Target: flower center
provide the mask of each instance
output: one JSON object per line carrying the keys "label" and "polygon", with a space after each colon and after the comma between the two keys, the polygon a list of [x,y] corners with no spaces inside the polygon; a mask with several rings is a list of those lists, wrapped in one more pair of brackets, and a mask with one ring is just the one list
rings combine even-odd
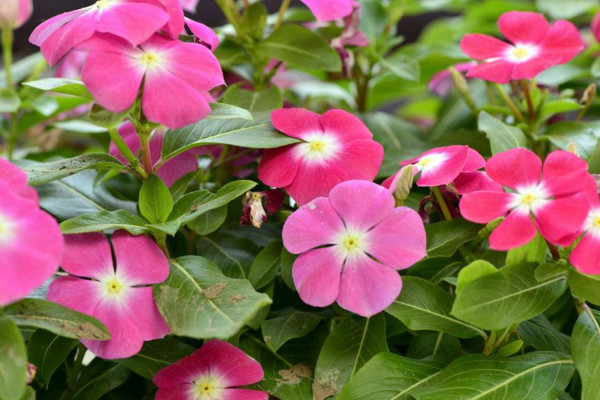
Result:
{"label": "flower center", "polygon": [[318,163],[326,160],[330,160],[335,157],[340,147],[335,137],[326,133],[317,132],[306,135],[303,139],[305,142],[298,144],[295,148],[296,157],[300,158],[309,163],[316,162]]}
{"label": "flower center", "polygon": [[221,385],[219,380],[209,376],[205,376],[197,380],[192,381],[193,385],[191,393],[191,398],[195,400],[212,400],[216,399],[221,398],[222,394],[222,390]]}
{"label": "flower center", "polygon": [[325,148],[326,144],[324,141],[320,140],[316,140],[310,143],[310,150],[314,152],[320,152]]}
{"label": "flower center", "polygon": [[106,283],[106,288],[109,293],[117,295],[121,293],[123,286],[118,280],[114,279],[112,279]]}
{"label": "flower center", "polygon": [[0,215],[0,244],[6,242],[13,237],[14,230],[13,227],[13,223],[6,217],[1,214]]}
{"label": "flower center", "polygon": [[530,206],[534,203],[537,198],[536,198],[535,194],[531,193],[525,193],[521,198],[521,202],[523,205]]}
{"label": "flower center", "polygon": [[98,0],[94,5],[99,9],[105,8],[105,7],[109,6],[112,1],[113,0]]}
{"label": "flower center", "polygon": [[150,66],[154,65],[158,62],[159,58],[157,54],[149,52],[148,53],[144,53],[144,54],[141,58],[144,63],[148,66]]}
{"label": "flower center", "polygon": [[517,63],[526,61],[534,57],[538,54],[538,48],[535,46],[527,44],[518,44],[513,46],[508,50],[507,55],[508,59],[513,62]]}
{"label": "flower center", "polygon": [[544,188],[540,185],[523,188],[518,188],[511,203],[511,208],[519,212],[526,213],[528,214],[545,205],[549,200],[549,196]]}
{"label": "flower center", "polygon": [[600,216],[595,216],[592,221],[592,225],[594,229],[600,229]]}
{"label": "flower center", "polygon": [[348,250],[352,250],[358,247],[359,247],[359,239],[353,236],[348,236],[344,241],[343,243],[344,247]]}
{"label": "flower center", "polygon": [[415,166],[418,171],[423,171],[434,170],[442,164],[448,157],[444,154],[429,154],[419,159]]}

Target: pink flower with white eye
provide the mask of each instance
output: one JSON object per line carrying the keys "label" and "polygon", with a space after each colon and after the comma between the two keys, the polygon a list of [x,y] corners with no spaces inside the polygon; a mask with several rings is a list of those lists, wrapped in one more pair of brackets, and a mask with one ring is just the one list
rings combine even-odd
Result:
{"label": "pink flower with white eye", "polygon": [[50,284],[47,299],[72,309],[95,317],[105,325],[112,339],[105,341],[88,340],[82,341],[93,354],[106,359],[114,359],[131,357],[140,351],[144,342],[164,337],[170,330],[160,314],[154,301],[152,285],[163,282],[169,276],[169,267],[167,259],[160,249],[150,238],[143,236],[134,236],[124,231],[117,231],[112,236],[111,240],[116,265],[113,265],[113,254],[108,240],[102,233],[91,233],[71,235],[65,235],[65,250],[61,267],[71,275],[58,277]]}
{"label": "pink flower with white eye", "polygon": [[[57,62],[71,50],[92,37],[96,33],[110,33],[122,38],[135,46],[147,40],[157,31],[170,21],[169,14],[160,6],[149,1],[123,0],[100,0],[91,6],[58,15],[42,23],[34,30],[29,39],[31,43],[41,47],[42,53],[51,66]],[[183,22],[180,31],[183,27]]]}
{"label": "pink flower with white eye", "polygon": [[560,20],[550,25],[541,13],[512,11],[503,14],[498,21],[499,29],[512,44],[507,43],[493,37],[481,34],[468,34],[461,40],[461,49],[470,57],[484,62],[469,69],[467,76],[499,83],[507,83],[511,80],[531,79],[544,70],[552,66],[569,62],[573,57],[583,49],[583,43],[580,35],[576,27],[568,21]]}
{"label": "pink flower with white eye", "polygon": [[195,21],[185,17],[185,24],[190,32],[195,36],[197,42],[204,45],[213,52],[216,50],[219,44],[219,37],[211,28],[204,24]]}
{"label": "pink flower with white eye", "polygon": [[406,207],[394,208],[395,200],[389,191],[373,182],[354,180],[341,183],[331,190],[329,197],[320,197],[301,207],[286,220],[283,230],[283,243],[287,250],[294,254],[300,254],[293,266],[293,280],[302,300],[311,306],[324,307],[336,302],[343,308],[366,317],[376,314],[388,307],[398,296],[402,287],[401,277],[396,270],[408,268],[426,255],[426,237],[423,223],[417,212]]}
{"label": "pink flower with white eye", "polygon": [[[414,174],[421,173],[416,185],[429,187],[445,185],[450,183],[462,172],[472,172],[479,168],[476,163],[480,160],[473,158],[475,157],[468,146],[460,146],[456,145],[431,149],[412,159],[400,162],[400,166],[412,165]],[[469,167],[472,162],[474,167]],[[474,152],[480,157],[478,153]]]}
{"label": "pink flower with white eye", "polygon": [[36,191],[27,185],[27,177],[24,172],[3,158],[0,158],[0,273],[0,307],[21,299],[39,287],[57,271],[61,259],[63,247],[63,238],[57,223],[51,216],[40,209]]}
{"label": "pink flower with white eye", "polygon": [[72,79],[81,79],[81,73],[87,54],[81,51],[73,50],[66,55],[56,66],[54,77]]}
{"label": "pink flower with white eye", "polygon": [[465,219],[478,223],[486,223],[505,215],[504,221],[494,230],[489,239],[490,247],[495,250],[508,250],[525,244],[535,237],[537,230],[547,240],[555,245],[566,246],[571,244],[588,214],[589,202],[586,195],[581,191],[586,180],[587,172],[587,163],[573,154],[563,151],[553,151],[546,159],[543,165],[539,157],[527,149],[515,148],[495,155],[488,160],[485,171],[491,179],[511,190],[507,191],[483,191],[468,193],[463,196],[459,205],[461,214]]}
{"label": "pink flower with white eye", "polygon": [[359,6],[358,2],[354,0],[329,0],[325,1],[321,0],[301,0],[311,11],[315,16],[318,21],[327,22],[346,17],[352,13],[355,7]]}
{"label": "pink flower with white eye", "polygon": [[[187,151],[180,154],[163,164],[158,170],[156,174],[169,187],[173,185],[177,180],[185,175],[198,169],[198,162],[196,157],[192,151]],[[140,150],[140,141],[133,125],[128,122],[119,129],[119,133],[134,155],[138,154]],[[150,151],[152,164],[155,165],[161,158],[164,137],[164,133],[159,130],[155,130],[152,134],[150,140]],[[111,140],[109,151],[110,155],[114,156],[126,165],[129,163]]]}
{"label": "pink flower with white eye", "polygon": [[283,187],[298,204],[302,205],[320,196],[327,196],[330,190],[338,183],[353,179],[373,180],[377,175],[383,159],[383,147],[373,140],[371,133],[362,121],[355,116],[343,110],[331,110],[321,115],[308,110],[297,108],[275,110],[270,118],[276,129],[291,137],[299,139],[300,143],[266,151],[258,167],[258,177],[264,184],[274,187]]}
{"label": "pink flower with white eye", "polygon": [[2,0],[0,3],[0,27],[4,29],[16,29],[22,26],[30,18],[33,11],[33,7],[32,0]]}
{"label": "pink flower with white eye", "polygon": [[583,234],[583,236],[571,253],[569,259],[570,263],[578,269],[580,273],[589,274],[600,274],[600,265],[598,262],[600,255],[600,202],[598,196],[598,188],[595,180],[591,175],[587,175],[584,191],[588,196],[590,203],[590,209],[586,219],[577,235]]}
{"label": "pink flower with white eye", "polygon": [[90,51],[82,72],[82,80],[100,105],[113,112],[123,112],[133,105],[143,84],[141,99],[141,105],[145,116],[151,121],[160,123],[173,130],[196,122],[212,112],[208,102],[214,101],[208,91],[224,83],[222,71],[218,61],[210,50],[203,45],[172,40],[158,34],[136,47],[114,36],[98,34],[84,45],[85,49]]}
{"label": "pink flower with white eye", "polygon": [[[449,68],[442,70],[433,75],[429,82],[428,87],[429,90],[438,96],[442,97],[446,97],[454,86],[451,73]],[[467,62],[463,63],[460,63],[453,66],[458,72],[463,73],[467,73],[471,67],[472,67],[478,64],[474,62]]]}
{"label": "pink flower with white eye", "polygon": [[263,379],[264,373],[260,364],[232,344],[218,340],[210,340],[194,353],[176,362],[161,370],[155,375],[153,382],[158,388],[155,400],[267,400],[269,396],[265,392],[238,388],[259,382]]}

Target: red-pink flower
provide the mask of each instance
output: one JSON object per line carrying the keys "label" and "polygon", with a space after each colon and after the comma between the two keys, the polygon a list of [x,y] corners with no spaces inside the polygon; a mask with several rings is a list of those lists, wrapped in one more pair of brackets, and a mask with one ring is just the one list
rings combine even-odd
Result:
{"label": "red-pink flower", "polygon": [[301,0],[312,12],[315,16],[317,20],[326,22],[345,17],[349,15],[354,11],[352,10],[360,4],[356,0]]}
{"label": "red-pink flower", "polygon": [[[169,187],[186,174],[198,170],[198,162],[196,157],[192,151],[186,151],[161,165],[156,174]],[[134,155],[138,154],[140,150],[140,141],[134,127],[131,123],[126,123],[119,129],[119,133]],[[164,136],[164,132],[156,129],[152,134],[150,140],[150,151],[152,164],[155,165],[161,158]],[[111,140],[109,151],[111,155],[117,158],[128,166],[128,162],[123,156],[114,143]]]}
{"label": "red-pink flower", "polygon": [[462,172],[472,172],[480,168],[485,162],[481,156],[467,146],[456,146],[439,147],[429,150],[412,159],[400,162],[400,166],[412,165],[415,174],[420,173],[417,185],[431,187],[445,185],[450,183]]}
{"label": "red-pink flower", "polygon": [[6,29],[16,29],[20,27],[30,18],[33,11],[33,7],[32,0],[2,0],[0,3],[0,27]]}
{"label": "red-pink flower", "polygon": [[[30,36],[31,43],[40,46],[43,54],[49,64],[53,65],[72,49],[89,39],[97,32],[102,33],[110,33],[126,40],[133,45],[137,45],[147,40],[156,32],[169,22],[170,16],[160,5],[152,1],[126,0],[100,0],[91,6],[58,15],[39,25]],[[183,22],[178,33],[183,29]]]}
{"label": "red-pink flower", "polygon": [[583,49],[583,43],[576,27],[568,21],[560,20],[550,25],[541,13],[512,11],[503,14],[499,19],[498,24],[501,32],[512,44],[507,43],[490,36],[479,34],[468,34],[461,40],[461,49],[470,57],[484,62],[469,69],[467,76],[479,78],[499,83],[506,83],[512,80],[531,79],[544,70],[552,66],[569,62],[573,57]]}
{"label": "red-pink flower", "polygon": [[266,392],[238,388],[259,382],[263,379],[264,373],[260,364],[232,344],[218,340],[210,340],[194,353],[161,370],[155,375],[153,382],[158,388],[155,400],[267,400],[269,396]]}
{"label": "red-pink flower", "polygon": [[208,103],[212,100],[209,90],[224,83],[222,71],[218,61],[210,50],[203,45],[172,40],[157,34],[136,47],[114,36],[98,34],[84,45],[90,52],[82,72],[82,79],[98,103],[112,112],[124,112],[134,103],[143,84],[141,105],[145,116],[151,121],[160,123],[172,129],[179,128],[198,121],[212,111]]}
{"label": "red-pink flower", "polygon": [[396,270],[408,268],[426,255],[426,239],[423,223],[418,213],[406,207],[394,208],[395,200],[389,191],[373,182],[353,180],[341,183],[331,190],[329,197],[320,197],[301,207],[286,220],[283,230],[283,243],[287,250],[294,254],[300,254],[293,266],[293,279],[300,296],[305,303],[318,307],[328,306],[336,301],[343,308],[366,317],[376,314],[388,307],[400,293],[402,286],[401,278]]}
{"label": "red-pink flower", "polygon": [[273,187],[283,187],[298,204],[302,205],[320,196],[326,196],[335,185],[341,182],[353,179],[373,180],[377,175],[383,159],[383,147],[372,139],[372,135],[362,121],[355,116],[343,110],[331,110],[322,115],[301,108],[290,108],[273,111],[271,119],[275,128],[287,135],[299,139],[300,143],[266,151],[258,167],[258,177],[266,184]]}
{"label": "red-pink flower", "polygon": [[481,191],[464,194],[460,202],[460,210],[463,217],[476,223],[486,223],[505,215],[503,222],[494,230],[489,239],[491,249],[506,250],[518,247],[527,243],[539,232],[545,239],[554,244],[564,246],[570,245],[574,239],[574,234],[578,232],[588,213],[589,203],[586,195],[581,191],[586,181],[587,171],[587,163],[573,154],[563,151],[553,151],[546,159],[543,165],[539,157],[527,149],[515,148],[495,155],[487,161],[486,172],[490,178],[511,191]]}
{"label": "red-pink flower", "polygon": [[18,168],[4,159],[0,158],[0,286],[0,306],[6,305],[22,298],[39,287],[57,271],[61,259],[63,247],[63,238],[57,223],[51,216],[40,209],[36,191],[28,186],[26,174]]}
{"label": "red-pink flower", "polygon": [[153,296],[152,284],[163,282],[169,276],[169,266],[166,257],[152,240],[144,236],[133,236],[124,231],[117,231],[112,236],[111,240],[116,265],[113,265],[113,253],[106,237],[100,233],[90,233],[65,236],[65,251],[61,266],[71,276],[61,276],[51,283],[47,296],[49,300],[94,317],[104,323],[112,339],[105,341],[86,340],[82,341],[95,355],[109,359],[126,358],[134,355],[142,348],[143,342],[164,337],[170,331],[157,308]]}
{"label": "red-pink flower", "polygon": [[600,265],[598,262],[600,255],[600,202],[598,196],[598,188],[595,179],[590,175],[587,176],[584,191],[588,196],[590,203],[590,210],[581,228],[581,232],[574,236],[584,235],[571,253],[569,259],[572,265],[576,267],[581,273],[590,274],[600,274]]}

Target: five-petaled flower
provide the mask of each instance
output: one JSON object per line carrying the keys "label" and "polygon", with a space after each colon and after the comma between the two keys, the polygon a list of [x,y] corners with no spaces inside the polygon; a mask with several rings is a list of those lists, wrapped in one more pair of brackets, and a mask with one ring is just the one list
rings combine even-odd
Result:
{"label": "five-petaled flower", "polygon": [[259,382],[263,379],[264,373],[260,364],[232,344],[218,340],[210,340],[194,353],[159,371],[155,376],[153,381],[158,388],[155,400],[268,400],[268,394],[261,391],[238,388]]}
{"label": "five-petaled flower", "polygon": [[417,212],[406,207],[394,207],[395,201],[391,193],[381,186],[369,181],[353,180],[341,183],[331,190],[329,197],[320,197],[303,206],[287,219],[283,229],[283,241],[287,250],[294,254],[300,254],[293,266],[293,279],[302,301],[310,305],[320,307],[328,306],[336,301],[343,308],[366,317],[376,314],[388,307],[398,296],[402,287],[401,277],[396,270],[408,268],[426,255],[425,230],[421,219]]}
{"label": "five-petaled flower", "polygon": [[560,20],[550,25],[542,14],[531,12],[512,11],[503,14],[498,21],[499,29],[512,44],[507,43],[493,37],[481,34],[468,34],[461,40],[461,49],[470,57],[484,63],[471,67],[466,75],[498,83],[507,83],[511,80],[531,79],[544,70],[552,66],[569,62],[573,57],[583,49],[583,43],[580,35],[576,27],[568,21]]}
{"label": "five-petaled flower", "polygon": [[590,209],[587,217],[581,227],[581,232],[577,232],[574,236],[578,236],[583,233],[582,237],[570,254],[569,259],[570,263],[578,269],[581,273],[590,274],[600,274],[600,265],[598,262],[600,255],[600,201],[598,195],[598,188],[595,179],[590,175],[587,176],[584,190],[590,201]]}
{"label": "five-petaled flower", "polygon": [[360,119],[344,110],[331,110],[322,115],[303,109],[291,108],[273,111],[271,119],[275,128],[289,136],[301,140],[300,143],[266,151],[258,167],[259,180],[272,187],[283,187],[298,204],[303,205],[320,196],[327,196],[330,190],[338,183],[353,179],[373,180],[377,175],[383,159],[383,147],[372,139],[372,134]]}
{"label": "five-petaled flower", "polygon": [[543,165],[539,157],[527,149],[515,148],[495,155],[488,160],[485,171],[491,179],[509,189],[509,191],[478,191],[465,194],[460,201],[460,209],[462,216],[468,220],[479,223],[486,223],[505,215],[505,218],[489,237],[490,247],[495,250],[508,250],[525,244],[535,237],[537,230],[547,240],[555,245],[566,246],[570,245],[574,239],[573,233],[578,232],[588,214],[589,204],[586,194],[582,191],[587,175],[587,163],[573,154],[561,150],[555,151],[548,155]]}
{"label": "five-petaled flower", "polygon": [[108,239],[100,233],[65,235],[65,249],[61,267],[71,275],[58,277],[50,285],[47,297],[49,300],[94,317],[101,321],[107,328],[112,339],[105,341],[86,340],[82,341],[94,354],[103,358],[112,359],[131,357],[140,351],[144,342],[164,337],[170,331],[159,312],[153,297],[152,284],[162,283],[169,276],[169,267],[167,259],[160,249],[150,238],[143,236],[134,236],[124,231],[117,231],[112,236],[111,240],[116,265],[113,265],[113,254]]}

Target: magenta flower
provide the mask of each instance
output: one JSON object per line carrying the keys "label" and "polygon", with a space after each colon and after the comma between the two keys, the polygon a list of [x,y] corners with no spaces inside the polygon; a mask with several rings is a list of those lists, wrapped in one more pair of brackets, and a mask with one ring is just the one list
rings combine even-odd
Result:
{"label": "magenta flower", "polygon": [[[198,160],[191,150],[178,155],[172,159],[161,165],[156,174],[169,187],[173,185],[177,180],[185,175],[198,169]],[[138,154],[141,146],[139,138],[132,123],[126,123],[119,129],[119,133],[134,155]],[[152,164],[155,165],[161,158],[164,137],[164,133],[156,129],[152,134],[150,140],[150,151]],[[111,140],[109,151],[111,155],[117,158],[127,166],[128,162]]]}
{"label": "magenta flower", "polygon": [[51,216],[40,209],[36,191],[27,185],[27,177],[25,173],[5,159],[0,158],[0,276],[0,307],[21,299],[39,287],[57,271],[61,259],[63,247],[63,238],[57,223]]}
{"label": "magenta flower", "polygon": [[463,196],[459,205],[462,216],[468,220],[479,223],[486,223],[505,215],[504,221],[494,230],[489,239],[490,247],[495,250],[508,250],[528,243],[539,232],[545,239],[554,244],[564,246],[570,245],[586,218],[589,208],[589,202],[582,190],[586,180],[587,170],[587,163],[570,152],[554,151],[545,160],[542,173],[542,163],[538,156],[526,149],[516,148],[495,155],[487,161],[486,172],[490,178],[511,191],[483,191],[468,193]]}
{"label": "magenta flower", "polygon": [[145,116],[150,120],[174,129],[196,122],[211,112],[209,103],[213,99],[207,91],[224,83],[222,71],[218,61],[209,49],[202,45],[172,40],[157,34],[139,46],[135,47],[121,39],[108,35],[97,35],[84,46],[90,51],[82,75],[82,79],[98,103],[112,112],[124,112],[135,102],[143,82],[142,99],[142,108]]}
{"label": "magenta flower", "polygon": [[485,165],[483,158],[476,152],[472,150],[467,146],[460,146],[456,145],[431,149],[412,159],[400,162],[400,166],[412,165],[416,173],[421,173],[416,185],[431,187],[445,185],[450,183],[462,172],[472,172],[482,167],[481,162]]}
{"label": "magenta flower", "polygon": [[486,163],[484,158],[476,151],[470,148],[469,147],[467,160],[461,173],[453,180],[453,184],[458,194],[463,195],[467,193],[484,190],[495,191],[503,191],[502,185],[492,180],[485,171],[480,171],[480,169],[485,167]]}
{"label": "magenta flower", "polygon": [[217,34],[208,26],[185,17],[185,24],[189,30],[196,38],[197,43],[204,44],[207,48],[213,52],[216,50],[219,44],[219,38]]}
{"label": "magenta flower", "polygon": [[353,12],[354,7],[356,7],[360,4],[354,0],[330,0],[326,1],[320,0],[301,0],[311,11],[315,16],[317,20],[326,22],[331,21],[345,17],[349,15]]}
{"label": "magenta flower", "polygon": [[330,190],[338,183],[353,179],[373,180],[377,175],[383,159],[383,147],[372,139],[372,134],[360,119],[343,110],[331,110],[322,115],[300,108],[274,110],[271,117],[274,127],[286,135],[302,140],[300,143],[266,151],[258,167],[258,176],[261,181],[272,187],[283,187],[298,204],[303,205],[320,196],[327,196]]}
{"label": "magenta flower", "polygon": [[169,22],[169,14],[161,7],[151,1],[123,0],[100,0],[91,6],[58,15],[39,25],[30,36],[30,42],[41,47],[42,52],[51,67],[72,49],[89,39],[97,32],[102,33],[110,33],[126,40],[135,46],[145,41]]}
{"label": "magenta flower", "polygon": [[408,268],[426,255],[426,238],[423,223],[418,213],[406,207],[394,207],[394,198],[388,190],[372,182],[354,180],[341,183],[331,190],[329,197],[320,197],[301,207],[286,220],[283,230],[283,242],[287,250],[294,254],[300,254],[293,266],[293,279],[302,301],[312,306],[325,307],[336,301],[343,308],[366,317],[376,314],[388,307],[398,296],[402,287],[401,277],[396,270]]}
{"label": "magenta flower", "polygon": [[2,0],[0,3],[0,27],[6,29],[16,29],[22,26],[30,18],[33,11],[33,7],[32,0]]}
{"label": "magenta flower", "polygon": [[600,256],[600,202],[598,196],[598,188],[595,180],[591,175],[587,175],[584,191],[588,196],[591,208],[581,228],[581,232],[579,232],[574,236],[578,236],[582,233],[584,234],[570,255],[569,261],[582,273],[587,274],[600,274],[600,265],[597,260]]}
{"label": "magenta flower", "polygon": [[266,392],[237,388],[257,383],[263,379],[264,373],[260,364],[232,344],[218,340],[210,340],[194,353],[159,371],[152,380],[158,388],[155,400],[267,400],[269,396]]}
{"label": "magenta flower", "polygon": [[507,83],[511,80],[531,79],[544,70],[552,66],[569,62],[573,57],[583,49],[583,43],[576,27],[568,21],[560,20],[550,25],[541,13],[512,11],[503,14],[498,21],[499,29],[512,45],[490,36],[479,34],[468,34],[461,40],[461,48],[469,57],[485,62],[469,69],[468,76],[499,83]]}
{"label": "magenta flower", "polygon": [[133,236],[124,231],[118,231],[113,234],[111,239],[116,265],[113,265],[113,255],[109,242],[105,236],[100,233],[90,233],[65,236],[65,251],[61,267],[71,276],[61,276],[51,283],[47,296],[49,300],[94,317],[101,321],[108,329],[111,339],[106,341],[87,340],[82,342],[97,356],[109,359],[125,358],[133,356],[142,348],[143,342],[164,337],[170,331],[157,308],[153,296],[152,284],[163,282],[169,276],[169,265],[166,257],[152,240],[144,236]]}

